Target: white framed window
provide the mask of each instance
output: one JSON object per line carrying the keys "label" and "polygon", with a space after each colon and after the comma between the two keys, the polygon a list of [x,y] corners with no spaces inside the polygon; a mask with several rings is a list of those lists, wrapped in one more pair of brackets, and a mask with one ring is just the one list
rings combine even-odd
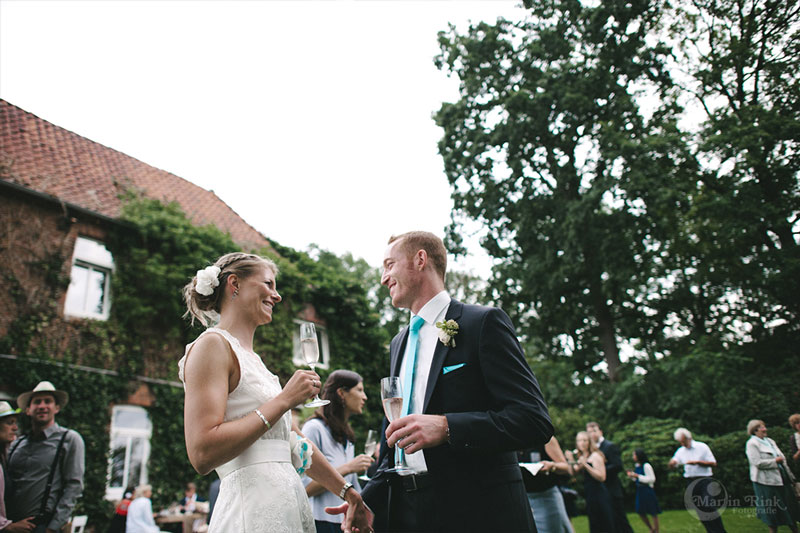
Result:
{"label": "white framed window", "polygon": [[97,241],[78,236],[76,240],[70,277],[70,281],[65,300],[64,311],[67,316],[104,320],[108,318],[111,304],[110,293],[110,285],[113,268],[113,257],[103,244]]}
{"label": "white framed window", "polygon": [[147,412],[143,407],[129,405],[122,405],[113,407],[110,437],[110,452],[106,492],[106,500],[121,500],[126,487],[144,484],[148,481],[147,467],[150,451],[150,440],[152,433],[152,425]]}
{"label": "white framed window", "polygon": [[[328,335],[325,327],[315,323],[315,327],[318,343],[320,355],[320,359],[317,368],[329,369],[330,354],[329,350]],[[300,367],[306,367],[308,366],[302,356],[300,345],[300,325],[307,322],[296,319],[294,321],[295,326],[293,332],[293,365]]]}

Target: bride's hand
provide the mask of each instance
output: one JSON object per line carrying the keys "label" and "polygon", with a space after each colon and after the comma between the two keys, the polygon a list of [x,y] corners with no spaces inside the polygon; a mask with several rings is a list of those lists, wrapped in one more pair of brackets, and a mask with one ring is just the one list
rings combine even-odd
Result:
{"label": "bride's hand", "polygon": [[297,370],[283,388],[280,395],[284,397],[290,408],[299,404],[319,393],[321,386],[321,381],[319,375],[312,371],[308,370]]}
{"label": "bride's hand", "polygon": [[358,501],[348,501],[349,505],[347,514],[345,515],[344,526],[345,533],[349,531],[353,533],[373,533],[372,525],[374,517],[372,512],[358,494]]}
{"label": "bride's hand", "polygon": [[373,524],[374,514],[364,502],[358,494],[357,501],[350,502],[351,499],[355,500],[355,498],[350,498],[344,503],[337,507],[326,507],[325,512],[332,515],[345,514],[342,524],[342,530],[346,533],[373,533],[372,522]]}

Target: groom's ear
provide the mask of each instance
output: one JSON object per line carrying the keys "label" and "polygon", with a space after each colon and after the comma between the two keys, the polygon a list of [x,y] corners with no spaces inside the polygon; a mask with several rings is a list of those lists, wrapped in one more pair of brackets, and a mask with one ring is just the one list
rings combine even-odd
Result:
{"label": "groom's ear", "polygon": [[416,270],[422,271],[425,266],[426,266],[428,262],[428,258],[427,253],[424,249],[419,249],[414,256],[414,260],[413,263]]}

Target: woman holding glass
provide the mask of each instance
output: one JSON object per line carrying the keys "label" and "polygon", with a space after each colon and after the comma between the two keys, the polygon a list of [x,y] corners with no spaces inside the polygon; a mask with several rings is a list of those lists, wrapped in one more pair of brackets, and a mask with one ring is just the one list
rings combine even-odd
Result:
{"label": "woman holding glass", "polygon": [[606,478],[605,457],[585,431],[581,431],[576,436],[576,452],[567,451],[566,456],[574,473],[583,471],[584,485],[584,495],[586,503],[586,510],[589,522],[590,533],[614,533],[614,523],[612,514],[611,497],[604,482]]}
{"label": "woman holding glass", "polygon": [[349,503],[344,530],[358,532],[371,532],[371,514],[356,491],[302,435],[292,421],[291,408],[316,394],[321,384],[316,372],[298,369],[282,388],[278,377],[269,371],[252,348],[256,327],[272,322],[274,306],[282,300],[276,286],[277,267],[272,261],[253,254],[231,253],[220,257],[214,264],[199,271],[183,290],[189,316],[210,327],[186,347],[185,355],[179,362],[179,376],[185,387],[185,436],[189,461],[203,476],[215,468],[221,480],[219,495],[209,528],[210,532],[244,531],[257,533],[279,531],[311,533],[315,531],[313,516],[299,473],[303,472]]}
{"label": "woman holding glass", "polygon": [[[367,397],[364,391],[363,380],[358,373],[348,370],[335,370],[327,379],[320,395],[323,400],[329,400],[328,404],[318,409],[303,426],[303,433],[319,450],[346,481],[353,484],[356,491],[361,491],[357,473],[366,471],[374,459],[367,454],[355,455],[355,435],[348,421],[352,415],[361,414]],[[305,477],[306,492],[309,497],[315,522],[317,533],[339,533],[341,529],[341,515],[330,515],[325,512],[326,507],[338,506],[341,502],[337,495],[328,490],[322,484]]]}

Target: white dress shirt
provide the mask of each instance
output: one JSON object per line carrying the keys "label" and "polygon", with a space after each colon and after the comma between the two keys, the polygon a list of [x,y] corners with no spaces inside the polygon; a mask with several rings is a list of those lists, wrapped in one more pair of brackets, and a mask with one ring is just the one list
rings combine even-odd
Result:
{"label": "white dress shirt", "polygon": [[676,451],[672,458],[679,464],[684,465],[684,478],[703,477],[708,477],[712,476],[712,467],[693,464],[685,464],[689,461],[693,461],[716,462],[715,458],[709,447],[704,443],[692,439],[690,447],[680,446]]}
{"label": "white dress shirt", "polygon": [[[418,315],[425,320],[419,331],[419,342],[416,359],[416,366],[411,404],[409,410],[410,414],[421,413],[423,408],[427,385],[434,352],[438,338],[438,330],[435,326],[436,322],[444,320],[450,303],[450,297],[446,291],[441,291],[424,305],[420,310]],[[411,454],[406,454],[406,461],[409,467],[418,473],[427,472],[427,466],[422,451]],[[400,371],[401,381],[405,375],[406,364],[410,357],[410,346],[407,344]],[[403,391],[406,391],[407,384],[402,382]]]}

